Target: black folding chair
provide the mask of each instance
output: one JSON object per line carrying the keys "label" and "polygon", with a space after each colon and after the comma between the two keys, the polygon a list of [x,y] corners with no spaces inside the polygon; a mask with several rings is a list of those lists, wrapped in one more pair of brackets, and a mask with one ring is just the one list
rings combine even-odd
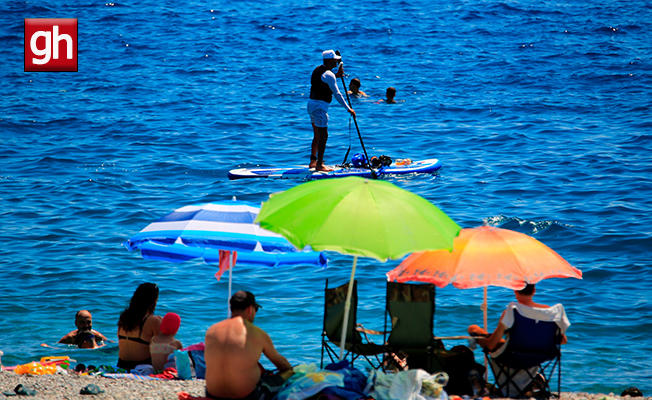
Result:
{"label": "black folding chair", "polygon": [[[449,375],[449,382],[446,388],[446,392],[457,395],[474,394],[468,378],[470,369],[476,369],[480,374],[484,374],[485,368],[475,362],[473,352],[465,346],[456,346],[449,350],[445,349],[443,342],[434,336],[435,294],[435,286],[431,284],[415,284],[387,282],[387,297],[385,331],[388,331],[387,318],[391,320],[391,330],[386,341],[387,350],[386,364],[390,364],[394,361],[394,357],[405,357],[409,369],[421,368],[432,374],[443,371]],[[450,339],[459,339],[462,337],[450,337]]]}
{"label": "black folding chair", "polygon": [[441,347],[441,342],[436,341],[433,334],[435,306],[435,286],[431,284],[412,284],[392,282],[387,282],[385,331],[388,332],[388,317],[391,323],[391,329],[386,340],[387,350],[390,356],[407,356],[410,369],[419,368],[427,370],[432,363],[431,358],[436,356],[433,350]]}
{"label": "black folding chair", "polygon": [[[344,319],[345,304],[349,283],[333,288],[328,288],[328,278],[326,282],[325,295],[324,320],[323,324],[321,365],[322,369],[324,365],[324,354],[326,351],[332,363],[339,360],[339,348],[342,336],[342,327]],[[358,298],[357,293],[357,281],[354,281],[350,310],[348,319],[344,359],[350,358],[351,365],[360,356],[364,357],[373,368],[378,369],[382,367],[382,357],[377,356],[384,354],[384,345],[371,343],[365,333],[364,341],[356,323]]]}

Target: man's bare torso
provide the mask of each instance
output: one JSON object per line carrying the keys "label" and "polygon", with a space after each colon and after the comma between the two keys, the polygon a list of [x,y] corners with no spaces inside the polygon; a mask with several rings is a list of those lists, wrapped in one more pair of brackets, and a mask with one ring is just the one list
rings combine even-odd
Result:
{"label": "man's bare torso", "polygon": [[254,391],[261,376],[261,372],[258,366],[258,362],[263,351],[264,346],[262,330],[239,316],[219,322],[210,327],[205,337],[206,385],[207,390],[212,396],[231,398],[242,398]]}

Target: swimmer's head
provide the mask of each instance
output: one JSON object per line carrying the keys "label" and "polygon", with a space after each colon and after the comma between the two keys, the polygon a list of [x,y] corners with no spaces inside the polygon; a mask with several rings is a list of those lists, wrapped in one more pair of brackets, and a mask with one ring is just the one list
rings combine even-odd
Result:
{"label": "swimmer's head", "polygon": [[79,331],[90,330],[92,329],[92,317],[91,313],[87,310],[81,310],[76,313],[75,318],[75,324]]}
{"label": "swimmer's head", "polygon": [[95,335],[90,331],[81,331],[77,336],[75,342],[79,348],[93,348],[97,347],[95,340]]}

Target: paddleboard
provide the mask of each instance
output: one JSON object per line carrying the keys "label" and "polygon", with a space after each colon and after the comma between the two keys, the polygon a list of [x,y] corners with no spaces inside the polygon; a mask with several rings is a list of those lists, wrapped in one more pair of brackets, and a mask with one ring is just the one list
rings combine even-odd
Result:
{"label": "paddleboard", "polygon": [[[335,170],[328,172],[316,171],[305,166],[288,166],[284,167],[265,168],[263,167],[251,168],[242,168],[230,170],[228,174],[229,179],[258,178],[289,179],[317,179],[338,178],[351,176],[366,177],[372,178],[371,170],[363,168],[348,168],[340,166],[330,166]],[[437,172],[443,165],[441,161],[437,159],[426,159],[428,160],[414,161],[408,165],[397,165],[395,161],[390,165],[375,169],[375,171],[378,177],[410,174],[431,174]]]}

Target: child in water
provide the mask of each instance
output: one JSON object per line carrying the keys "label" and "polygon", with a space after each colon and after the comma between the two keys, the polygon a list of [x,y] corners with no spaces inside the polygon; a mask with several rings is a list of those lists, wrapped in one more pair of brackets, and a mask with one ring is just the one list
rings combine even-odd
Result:
{"label": "child in water", "polygon": [[396,100],[395,98],[397,90],[393,87],[389,87],[386,91],[386,98],[384,99],[379,100],[377,103],[394,104],[398,102],[403,102],[406,100]]}
{"label": "child in water", "polygon": [[80,348],[89,349],[93,349],[104,346],[99,346],[96,341],[96,338],[92,331],[82,331],[77,335],[77,339],[75,344]]}
{"label": "child in water", "polygon": [[163,370],[169,355],[173,353],[174,350],[178,350],[183,347],[181,342],[174,338],[179,329],[181,320],[179,315],[175,313],[167,313],[162,320],[160,327],[161,334],[152,337],[150,344],[150,353],[154,370],[159,371]]}

